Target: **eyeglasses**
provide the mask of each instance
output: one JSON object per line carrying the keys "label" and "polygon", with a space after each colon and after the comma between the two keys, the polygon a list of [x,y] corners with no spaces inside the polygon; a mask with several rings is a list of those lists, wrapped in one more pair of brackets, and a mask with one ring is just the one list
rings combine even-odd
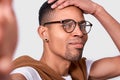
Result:
{"label": "eyeglasses", "polygon": [[84,21],[76,22],[75,20],[71,19],[67,19],[65,20],[58,21],[48,22],[44,23],[43,26],[50,24],[52,24],[61,23],[65,32],[70,33],[72,33],[74,30],[77,24],[79,25],[79,29],[81,30],[83,34],[87,34],[91,31],[92,23],[91,23],[88,21],[82,20]]}

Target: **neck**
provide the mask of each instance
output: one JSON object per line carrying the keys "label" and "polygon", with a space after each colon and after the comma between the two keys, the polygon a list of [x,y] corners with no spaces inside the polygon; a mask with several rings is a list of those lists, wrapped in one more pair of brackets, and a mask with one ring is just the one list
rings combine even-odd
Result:
{"label": "neck", "polygon": [[41,59],[42,62],[46,64],[57,73],[62,76],[64,76],[68,75],[69,67],[71,63],[70,61],[66,60],[61,57],[57,55],[55,55],[51,53],[43,53],[43,55]]}

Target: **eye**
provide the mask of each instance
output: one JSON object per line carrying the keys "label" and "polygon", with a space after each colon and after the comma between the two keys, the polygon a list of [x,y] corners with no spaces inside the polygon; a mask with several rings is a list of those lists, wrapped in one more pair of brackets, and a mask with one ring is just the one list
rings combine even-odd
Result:
{"label": "eye", "polygon": [[75,27],[75,23],[72,21],[64,21],[63,26],[64,30],[68,32],[71,32],[74,28]]}
{"label": "eye", "polygon": [[65,22],[63,25],[64,27],[69,29],[70,28],[75,25],[74,24],[72,21],[68,21],[70,22]]}
{"label": "eye", "polygon": [[86,21],[81,21],[79,24],[80,30],[85,34],[89,33],[91,29],[92,24],[90,22]]}

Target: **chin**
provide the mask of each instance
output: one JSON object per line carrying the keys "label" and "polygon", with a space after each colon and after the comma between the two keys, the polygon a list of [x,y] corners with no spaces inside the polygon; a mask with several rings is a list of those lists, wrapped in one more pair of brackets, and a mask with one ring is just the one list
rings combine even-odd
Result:
{"label": "chin", "polygon": [[82,54],[78,53],[76,54],[72,54],[68,53],[70,54],[66,55],[66,59],[70,61],[77,61],[81,59],[82,58]]}
{"label": "chin", "polygon": [[70,49],[66,51],[65,55],[65,59],[69,60],[70,61],[77,61],[81,59],[82,57],[82,55],[83,49]]}

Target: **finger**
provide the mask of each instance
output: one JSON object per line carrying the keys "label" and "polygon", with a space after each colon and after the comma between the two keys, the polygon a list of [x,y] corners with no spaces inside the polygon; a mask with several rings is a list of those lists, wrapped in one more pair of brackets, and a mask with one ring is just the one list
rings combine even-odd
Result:
{"label": "finger", "polygon": [[[0,57],[7,56],[12,56],[14,52],[16,45],[16,40],[17,36],[16,32],[17,34],[16,30],[17,32],[16,27],[17,27],[16,18],[13,10],[11,5],[8,5],[8,2],[5,3],[4,1],[3,6],[5,6],[1,8],[0,6],[0,13],[1,11],[0,16],[0,32],[1,30],[0,35]],[[9,0],[7,1],[11,1],[13,0]]]}
{"label": "finger", "polygon": [[12,4],[12,0],[0,0],[0,4],[7,4],[11,5]]}
{"label": "finger", "polygon": [[8,76],[10,73],[12,69],[11,62],[12,60],[10,58],[6,57],[2,57],[1,59],[0,57],[0,80],[9,80],[9,76]]}
{"label": "finger", "polygon": [[52,3],[57,0],[48,0],[48,3]]}
{"label": "finger", "polygon": [[10,57],[2,57],[0,60],[0,73],[4,75],[9,73],[11,69],[10,65],[11,61],[12,61]]}
{"label": "finger", "polygon": [[73,5],[70,0],[68,0],[66,1],[60,5],[59,4],[58,9],[61,9],[71,5]]}
{"label": "finger", "polygon": [[55,2],[51,7],[52,8],[56,8],[57,7],[66,1],[67,0],[59,0]]}

